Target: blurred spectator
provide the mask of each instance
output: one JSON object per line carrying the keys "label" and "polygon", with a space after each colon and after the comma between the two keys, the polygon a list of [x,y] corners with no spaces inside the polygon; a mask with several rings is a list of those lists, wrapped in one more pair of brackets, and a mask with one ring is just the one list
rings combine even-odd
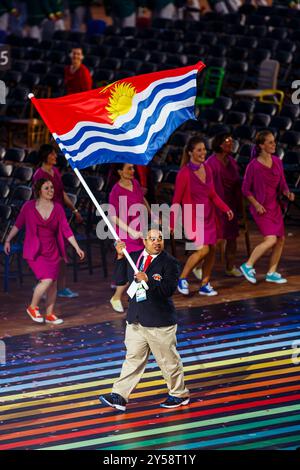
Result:
{"label": "blurred spectator", "polygon": [[122,27],[136,27],[136,17],[138,8],[146,6],[146,1],[140,0],[104,0],[104,5],[106,14],[112,17],[114,25]]}
{"label": "blurred spectator", "polygon": [[88,0],[68,0],[68,6],[70,11],[71,17],[71,30],[74,32],[78,32],[82,31],[82,25],[87,23],[89,19],[90,15],[90,11],[89,7],[91,2]]}
{"label": "blurred spectator", "polygon": [[[201,20],[200,19],[200,5],[199,0],[187,0],[185,3],[185,19],[197,21]],[[180,5],[178,8],[178,17],[180,17],[179,13],[180,9]]]}
{"label": "blurred spectator", "polygon": [[56,17],[55,12],[51,3],[47,0],[27,0],[27,23],[29,28],[28,35],[30,37],[38,39],[39,41],[42,39],[43,29],[48,19],[53,22],[56,21]]}
{"label": "blurred spectator", "polygon": [[78,47],[72,49],[70,56],[71,58],[71,64],[66,66],[64,70],[64,82],[67,94],[71,94],[90,90],[92,87],[92,78],[88,69],[82,62],[84,58],[82,48]]}
{"label": "blurred spectator", "polygon": [[8,29],[9,19],[10,15],[18,16],[18,11],[14,4],[11,0],[1,0],[0,3],[0,30],[4,31],[8,31]]}
{"label": "blurred spectator", "polygon": [[148,7],[152,12],[153,17],[160,18],[168,19],[172,19],[176,18],[176,10],[175,1],[173,0],[148,0],[147,5]]}
{"label": "blurred spectator", "polygon": [[55,14],[56,19],[55,24],[55,31],[60,30],[65,30],[64,15],[64,1],[62,0],[50,0],[50,3]]}
{"label": "blurred spectator", "polygon": [[14,4],[18,11],[18,15],[11,15],[10,20],[9,29],[13,35],[23,36],[24,34],[24,29],[27,19],[27,2],[23,0],[15,0]]}
{"label": "blurred spectator", "polygon": [[299,0],[289,0],[291,1],[285,0],[287,1],[279,0],[273,0],[273,6],[283,7],[285,8],[288,6],[292,8],[295,8],[300,9],[300,4]]}
{"label": "blurred spectator", "polygon": [[212,10],[213,10],[222,15],[237,11],[242,5],[242,1],[240,0],[209,0],[208,2]]}
{"label": "blurred spectator", "polygon": [[53,22],[52,18],[44,21],[42,31],[42,39],[47,39],[52,38],[55,31],[61,30],[65,30],[64,15],[64,4],[63,0],[49,0],[49,6],[55,17]]}
{"label": "blurred spectator", "polygon": [[268,1],[266,0],[245,0],[244,4],[252,4],[252,5],[257,7],[260,6],[268,6]]}

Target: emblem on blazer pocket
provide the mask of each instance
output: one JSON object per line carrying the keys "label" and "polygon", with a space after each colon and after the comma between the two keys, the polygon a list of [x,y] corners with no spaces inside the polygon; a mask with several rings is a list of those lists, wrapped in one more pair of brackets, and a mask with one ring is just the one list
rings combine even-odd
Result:
{"label": "emblem on blazer pocket", "polygon": [[157,273],[158,274],[154,274],[153,273],[152,278],[157,281],[161,281],[162,280],[162,276],[161,275]]}

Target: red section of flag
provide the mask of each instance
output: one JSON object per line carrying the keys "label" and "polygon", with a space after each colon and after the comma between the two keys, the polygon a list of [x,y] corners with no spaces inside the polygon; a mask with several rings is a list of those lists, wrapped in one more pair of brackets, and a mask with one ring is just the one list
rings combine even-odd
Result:
{"label": "red section of flag", "polygon": [[44,120],[51,133],[63,134],[69,132],[78,122],[89,121],[104,124],[111,124],[112,122],[106,109],[112,89],[118,84],[123,83],[130,83],[135,89],[136,93],[141,92],[153,82],[165,78],[183,75],[195,69],[202,70],[205,66],[201,61],[196,65],[146,74],[117,81],[110,85],[89,91],[65,96],[59,98],[41,99],[32,98],[32,102]]}

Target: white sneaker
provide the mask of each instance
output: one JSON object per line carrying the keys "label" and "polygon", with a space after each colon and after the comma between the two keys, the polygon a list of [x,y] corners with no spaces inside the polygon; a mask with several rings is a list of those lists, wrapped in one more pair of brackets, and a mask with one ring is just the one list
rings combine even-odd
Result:
{"label": "white sneaker", "polygon": [[178,281],[178,283],[177,288],[180,293],[184,295],[189,295],[189,286],[188,281],[184,278],[180,278]]}
{"label": "white sneaker", "polygon": [[200,295],[209,296],[214,296],[218,295],[218,292],[214,290],[214,288],[209,284],[211,283],[208,283],[200,287],[199,292]]}
{"label": "white sneaker", "polygon": [[194,275],[198,280],[202,280],[202,268],[199,267],[195,267],[192,271]]}
{"label": "white sneaker", "polygon": [[123,313],[124,311],[124,309],[121,301],[112,297],[110,300],[110,305],[111,303],[113,310],[119,313]]}
{"label": "white sneaker", "polygon": [[63,323],[63,320],[59,318],[53,313],[49,315],[46,315],[45,320],[45,322],[51,324],[58,325]]}

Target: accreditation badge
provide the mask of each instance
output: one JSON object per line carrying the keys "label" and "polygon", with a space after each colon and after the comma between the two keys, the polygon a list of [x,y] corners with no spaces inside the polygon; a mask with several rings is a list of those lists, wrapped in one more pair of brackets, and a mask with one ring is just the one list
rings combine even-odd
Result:
{"label": "accreditation badge", "polygon": [[147,298],[146,291],[141,283],[139,283],[136,292],[136,302],[141,302],[146,300]]}

